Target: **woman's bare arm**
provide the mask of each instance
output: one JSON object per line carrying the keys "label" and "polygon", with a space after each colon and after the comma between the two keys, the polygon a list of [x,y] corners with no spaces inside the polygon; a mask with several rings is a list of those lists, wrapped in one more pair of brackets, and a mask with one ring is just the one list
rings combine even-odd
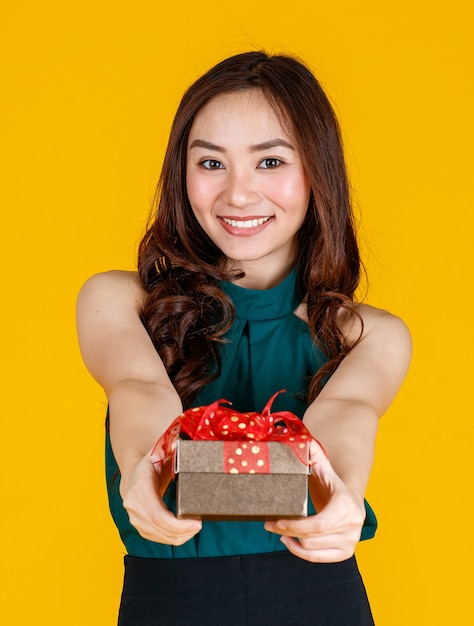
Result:
{"label": "woman's bare arm", "polygon": [[[373,463],[374,447],[379,417],[386,411],[396,394],[406,374],[411,356],[411,339],[404,323],[398,318],[383,311],[366,306],[360,306],[359,311],[364,322],[363,338],[344,359],[317,398],[306,410],[304,421],[314,437],[321,442],[328,455],[329,460],[313,445],[313,456],[317,463],[313,466],[312,498],[319,515],[292,522],[284,520],[267,525],[267,529],[284,535],[282,540],[292,552],[307,560],[322,561],[343,560],[351,555],[359,538],[365,515],[363,503],[364,493]],[[354,322],[345,329],[350,339],[359,335],[358,323]]]}
{"label": "woman's bare arm", "polygon": [[136,274],[129,272],[110,272],[95,275],[85,283],[78,297],[77,310],[78,335],[82,356],[89,371],[105,391],[109,402],[111,443],[121,474],[120,490],[131,521],[143,536],[153,540],[177,545],[188,539],[199,530],[200,524],[193,520],[177,520],[164,506],[161,497],[170,476],[164,471],[160,482],[149,457],[149,452],[156,441],[182,409],[181,402],[151,341],[139,318],[145,295],[137,281]]}
{"label": "woman's bare arm", "polygon": [[[318,397],[308,408],[304,420],[309,429],[325,448],[333,466],[341,478],[358,494],[363,497],[372,465],[374,442],[379,418],[383,415],[392,402],[407,372],[411,357],[411,338],[405,324],[398,318],[384,311],[363,305],[358,308],[364,323],[363,338],[344,359],[333,376],[329,380]],[[347,331],[347,335],[359,334],[358,322]]]}

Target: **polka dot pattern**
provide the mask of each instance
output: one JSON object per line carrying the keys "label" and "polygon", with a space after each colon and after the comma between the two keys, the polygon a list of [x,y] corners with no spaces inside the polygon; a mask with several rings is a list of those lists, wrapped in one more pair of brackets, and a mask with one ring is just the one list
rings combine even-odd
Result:
{"label": "polka dot pattern", "polygon": [[[151,454],[154,463],[159,463],[172,454],[177,437],[182,437],[194,440],[216,440],[236,443],[229,458],[233,458],[233,463],[228,461],[230,473],[252,473],[269,471],[268,452],[262,452],[265,446],[255,445],[260,442],[277,441],[283,442],[291,448],[302,462],[307,463],[306,452],[308,443],[311,439],[311,435],[299,418],[291,412],[283,411],[271,413],[271,405],[280,391],[272,396],[261,413],[254,412],[240,413],[230,408],[231,403],[223,399],[217,401],[207,406],[195,407],[184,412],[174,421],[156,444]],[[237,464],[237,458],[241,458],[246,464]]]}
{"label": "polka dot pattern", "polygon": [[250,444],[246,442],[232,441],[226,441],[224,444],[224,473],[239,474],[271,473],[268,446],[266,442],[262,442],[257,445]]}

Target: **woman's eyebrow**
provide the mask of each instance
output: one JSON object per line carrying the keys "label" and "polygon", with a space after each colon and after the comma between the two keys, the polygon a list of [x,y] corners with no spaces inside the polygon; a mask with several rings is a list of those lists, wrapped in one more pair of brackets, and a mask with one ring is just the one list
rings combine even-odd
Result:
{"label": "woman's eyebrow", "polygon": [[[274,139],[262,143],[250,145],[250,152],[257,152],[267,150],[276,147],[285,147],[294,150],[294,147],[289,143],[283,139]],[[225,148],[201,139],[195,139],[190,143],[189,149],[198,148],[203,148],[209,150],[223,153],[227,151]]]}
{"label": "woman's eyebrow", "polygon": [[222,147],[207,141],[199,139],[194,139],[196,140],[193,140],[189,147],[189,149],[198,148],[202,148],[213,151],[220,152],[226,152],[225,148]]}
{"label": "woman's eyebrow", "polygon": [[250,146],[250,150],[253,152],[264,151],[276,147],[285,147],[294,150],[294,147],[288,142],[283,139],[275,139],[256,144]]}

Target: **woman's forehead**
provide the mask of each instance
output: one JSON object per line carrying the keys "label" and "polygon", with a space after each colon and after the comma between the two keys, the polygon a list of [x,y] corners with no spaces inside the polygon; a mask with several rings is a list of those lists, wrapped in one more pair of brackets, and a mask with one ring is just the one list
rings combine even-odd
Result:
{"label": "woman's forehead", "polygon": [[227,137],[231,137],[241,133],[248,137],[254,136],[256,143],[266,140],[280,138],[290,140],[290,134],[281,121],[281,117],[260,88],[254,88],[246,90],[224,93],[214,97],[201,108],[196,115],[192,125],[189,140],[192,140],[204,133],[207,139],[221,137],[223,141]]}

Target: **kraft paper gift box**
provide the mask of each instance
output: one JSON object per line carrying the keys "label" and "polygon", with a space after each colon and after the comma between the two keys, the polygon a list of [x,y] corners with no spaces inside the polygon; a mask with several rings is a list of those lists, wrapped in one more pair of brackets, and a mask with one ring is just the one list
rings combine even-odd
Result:
{"label": "kraft paper gift box", "polygon": [[306,516],[308,504],[309,442],[297,443],[297,452],[284,442],[268,441],[225,441],[187,440],[179,439],[175,452],[175,471],[177,483],[177,517],[207,520],[266,520],[298,518]]}

